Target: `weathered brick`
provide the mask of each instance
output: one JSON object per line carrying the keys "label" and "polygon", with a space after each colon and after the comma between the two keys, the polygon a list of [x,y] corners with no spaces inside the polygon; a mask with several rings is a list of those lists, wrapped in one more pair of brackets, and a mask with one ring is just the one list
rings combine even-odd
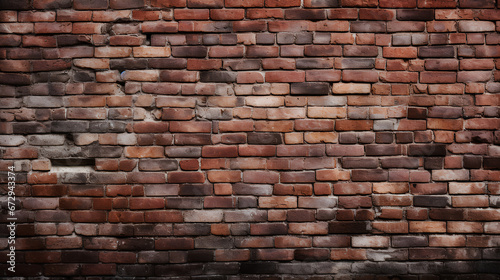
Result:
{"label": "weathered brick", "polygon": [[[387,275],[387,271],[417,278],[446,274],[448,278],[477,272],[495,274],[494,263],[498,216],[499,149],[497,84],[500,52],[496,21],[500,20],[494,0],[246,0],[125,0],[21,0],[14,3],[1,3],[0,76],[2,101],[0,151],[4,166],[15,165],[18,198],[27,211],[19,211],[19,269],[24,277],[126,276],[131,277],[200,277],[204,275],[275,274],[302,277],[351,274]],[[59,166],[73,156],[96,171],[58,172],[64,168],[87,170],[88,166]],[[477,264],[464,261],[482,259],[489,262]],[[43,253],[45,247],[57,251]]]}
{"label": "weathered brick", "polygon": [[355,22],[351,23],[351,32],[364,33],[377,33],[386,32],[386,23],[384,22],[377,22],[361,21],[357,21],[359,22]]}

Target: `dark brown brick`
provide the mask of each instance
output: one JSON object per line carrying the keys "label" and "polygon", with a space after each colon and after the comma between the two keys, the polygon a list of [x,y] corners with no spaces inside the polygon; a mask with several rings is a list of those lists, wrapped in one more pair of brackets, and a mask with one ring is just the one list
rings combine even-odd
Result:
{"label": "dark brown brick", "polygon": [[134,9],[141,8],[145,6],[145,0],[110,0],[110,2],[109,4],[111,9]]}
{"label": "dark brown brick", "polygon": [[404,21],[430,21],[434,20],[434,10],[411,10],[399,9],[401,10],[397,10],[397,17],[396,15],[397,20]]}
{"label": "dark brown brick", "polygon": [[294,95],[328,95],[330,91],[330,87],[329,83],[315,83],[310,82],[306,83],[292,83],[291,86],[291,94]]}
{"label": "dark brown brick", "polygon": [[328,260],[330,255],[328,249],[296,249],[294,253],[294,256],[295,260],[304,261],[317,261]]}
{"label": "dark brown brick", "polygon": [[431,46],[427,47],[419,47],[418,50],[418,56],[421,58],[451,58],[455,57],[455,54],[454,47],[450,46]]}
{"label": "dark brown brick", "polygon": [[265,145],[273,145],[282,144],[282,138],[280,134],[278,133],[248,133],[247,136],[247,140],[248,144]]}
{"label": "dark brown brick", "polygon": [[[145,59],[132,59],[127,58],[123,59],[111,59],[110,62],[110,67],[111,69],[115,69],[120,71],[129,70],[135,70],[146,69],[148,65],[148,61]],[[160,68],[162,67],[158,67],[156,68]],[[151,65],[151,60],[150,63]]]}
{"label": "dark brown brick", "polygon": [[389,158],[385,158],[381,159],[381,164],[382,168],[397,168],[414,169],[419,167],[419,160],[418,158],[398,157],[387,157]]}
{"label": "dark brown brick", "polygon": [[287,219],[288,221],[297,222],[301,222],[314,221],[315,219],[315,211],[313,210],[299,209],[295,209],[297,210],[291,210],[287,211]]}
{"label": "dark brown brick", "polygon": [[351,222],[345,221],[347,222],[329,222],[328,225],[328,232],[331,233],[358,233],[356,234],[364,233],[368,233],[370,230],[370,226],[369,222]]}
{"label": "dark brown brick", "polygon": [[156,266],[155,271],[155,275],[158,276],[168,276],[172,277],[180,275],[188,276],[195,275],[201,275],[203,270],[203,264],[170,264],[166,265],[160,265]]}
{"label": "dark brown brick", "polygon": [[414,249],[409,249],[409,259],[412,260],[426,260],[445,259],[446,257],[446,249],[442,248],[416,248]]}
{"label": "dark brown brick", "polygon": [[396,143],[412,143],[414,139],[413,134],[412,132],[399,132],[397,133],[396,134]]}
{"label": "dark brown brick", "polygon": [[465,219],[465,211],[462,209],[430,209],[429,213],[429,217],[434,220],[454,220],[461,221]]}
{"label": "dark brown brick", "polygon": [[200,81],[203,82],[213,82],[220,83],[235,82],[237,77],[237,73],[235,72],[215,71],[201,71],[200,74]]}
{"label": "dark brown brick", "polygon": [[352,171],[352,181],[384,181],[388,180],[388,172],[387,170],[377,169],[356,169]]}
{"label": "dark brown brick", "polygon": [[[463,159],[463,167],[467,169],[477,169],[481,168],[482,157],[478,156],[470,156],[466,155]],[[487,169],[486,167],[485,169]]]}
{"label": "dark brown brick", "polygon": [[108,7],[108,0],[74,0],[73,5],[73,7],[77,10],[100,10],[107,9]]}
{"label": "dark brown brick", "polygon": [[288,230],[286,224],[266,223],[261,223],[259,224],[251,224],[250,231],[251,235],[276,235],[287,234]]}
{"label": "dark brown brick", "polygon": [[155,241],[154,246],[156,250],[185,250],[194,249],[194,240],[191,238],[160,238],[156,240]]}
{"label": "dark brown brick", "polygon": [[31,84],[31,80],[30,76],[26,74],[16,73],[0,73],[0,83],[5,84],[18,86],[25,85],[29,85]]}
{"label": "dark brown brick", "polygon": [[483,160],[484,169],[493,170],[495,170],[500,169],[500,158],[496,157],[484,157]]}
{"label": "dark brown brick", "polygon": [[495,1],[493,0],[459,0],[459,7],[462,8],[477,8],[481,9],[490,8],[494,8],[495,6]]}
{"label": "dark brown brick", "polygon": [[394,134],[390,132],[377,132],[375,136],[375,142],[377,143],[384,144],[388,144],[393,142],[394,140]]}
{"label": "dark brown brick", "polygon": [[419,196],[414,196],[413,199],[413,205],[419,207],[445,207],[449,205],[450,201],[448,197],[444,196],[429,196],[421,195]]}
{"label": "dark brown brick", "polygon": [[213,262],[214,260],[214,250],[192,250],[187,252],[187,261],[190,262],[196,262],[194,263],[201,262]]}
{"label": "dark brown brick", "polygon": [[427,237],[423,236],[395,236],[393,237],[392,238],[392,245],[395,247],[424,247],[428,246],[428,241]]}
{"label": "dark brown brick", "polygon": [[180,188],[179,195],[188,196],[201,196],[212,195],[213,193],[213,189],[212,185],[206,184],[184,184],[180,186]]}
{"label": "dark brown brick", "polygon": [[206,57],[208,52],[208,48],[204,46],[176,46],[172,47],[172,56],[177,57],[187,57],[191,58],[195,57],[200,58]]}
{"label": "dark brown brick", "polygon": [[29,0],[22,0],[14,2],[6,1],[8,0],[2,0],[4,1],[0,1],[0,10],[29,10],[31,9],[31,5]]}
{"label": "dark brown brick", "polygon": [[408,155],[413,156],[445,156],[446,154],[446,145],[442,144],[413,144],[408,146]]}
{"label": "dark brown brick", "polygon": [[444,165],[444,158],[440,157],[428,157],[424,158],[424,168],[427,169],[442,169]]}
{"label": "dark brown brick", "polygon": [[277,272],[278,271],[277,264],[272,262],[245,262],[241,264],[240,271],[238,271],[242,274],[272,274]]}

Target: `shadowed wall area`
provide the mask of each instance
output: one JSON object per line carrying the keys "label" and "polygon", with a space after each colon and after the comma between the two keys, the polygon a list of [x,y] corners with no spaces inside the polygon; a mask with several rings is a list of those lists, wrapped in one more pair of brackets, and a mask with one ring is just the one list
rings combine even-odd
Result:
{"label": "shadowed wall area", "polygon": [[[448,279],[494,280],[500,273],[500,36],[500,2],[489,0],[0,0],[0,172],[2,216],[0,247],[0,276],[60,279],[165,279],[256,280],[313,279],[317,280]],[[10,269],[14,252],[15,273]]]}

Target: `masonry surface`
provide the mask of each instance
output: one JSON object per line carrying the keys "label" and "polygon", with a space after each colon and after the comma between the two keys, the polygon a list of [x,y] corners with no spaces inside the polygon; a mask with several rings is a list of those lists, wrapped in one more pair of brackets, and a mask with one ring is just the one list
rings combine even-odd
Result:
{"label": "masonry surface", "polygon": [[[132,279],[392,279],[497,279],[500,272],[500,30],[500,3],[491,0],[131,0],[0,0],[0,160],[3,223],[7,216],[8,166],[16,166],[16,273],[9,272],[7,238],[0,240],[0,275],[30,278]],[[0,225],[1,237],[9,236],[6,223]]]}

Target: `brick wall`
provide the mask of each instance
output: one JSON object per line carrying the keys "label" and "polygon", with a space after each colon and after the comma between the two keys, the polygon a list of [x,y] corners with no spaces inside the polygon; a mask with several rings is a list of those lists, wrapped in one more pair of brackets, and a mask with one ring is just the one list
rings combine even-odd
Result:
{"label": "brick wall", "polygon": [[[16,166],[16,273],[7,272],[7,239],[0,241],[2,275],[62,277],[186,277],[174,279],[289,279],[352,279],[388,279],[387,274],[405,279],[437,279],[445,275],[462,279],[495,279],[500,272],[500,118],[500,34],[500,3],[491,0],[7,0],[0,0],[0,116],[0,146],[2,194],[7,194],[7,167]],[[0,230],[5,238],[9,233],[3,223]],[[7,217],[5,195],[3,217]]]}

